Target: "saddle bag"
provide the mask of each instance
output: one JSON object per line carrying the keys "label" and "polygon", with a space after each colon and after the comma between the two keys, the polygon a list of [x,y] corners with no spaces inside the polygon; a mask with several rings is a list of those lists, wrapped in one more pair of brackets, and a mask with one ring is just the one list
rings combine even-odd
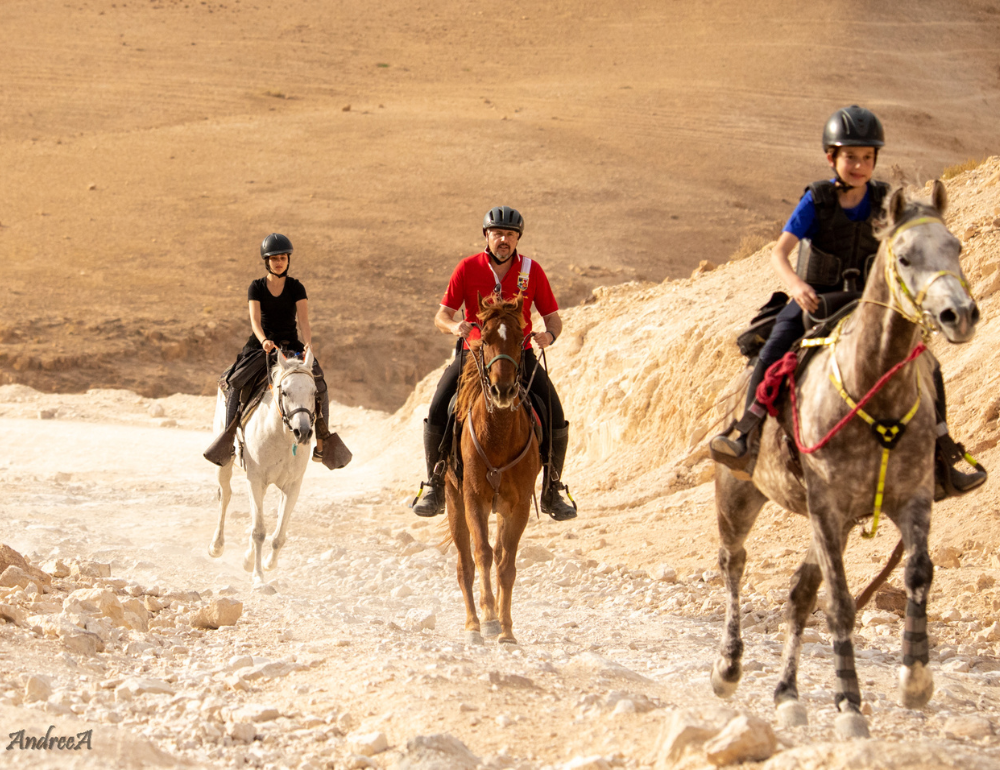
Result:
{"label": "saddle bag", "polygon": [[783,292],[774,292],[767,303],[759,309],[757,314],[752,320],[748,328],[737,336],[737,344],[742,354],[751,359],[757,356],[770,335],[777,316],[787,303],[789,299],[788,295]]}

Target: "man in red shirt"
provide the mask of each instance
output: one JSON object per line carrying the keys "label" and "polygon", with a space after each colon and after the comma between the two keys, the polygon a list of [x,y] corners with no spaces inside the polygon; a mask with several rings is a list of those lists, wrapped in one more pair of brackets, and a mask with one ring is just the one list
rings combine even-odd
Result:
{"label": "man in red shirt", "polygon": [[[505,299],[513,299],[519,292],[524,295],[523,310],[525,321],[523,384],[527,385],[537,363],[531,341],[543,349],[554,343],[562,329],[557,303],[542,267],[519,253],[516,248],[525,226],[518,210],[504,206],[491,209],[483,219],[483,231],[487,241],[485,251],[462,260],[454,271],[434,321],[438,329],[460,338],[454,359],[443,374],[431,403],[428,417],[424,422],[424,444],[429,482],[421,482],[422,494],[412,507],[419,516],[436,516],[445,508],[443,472],[434,473],[439,461],[446,459],[451,441],[445,436],[449,405],[465,363],[469,339],[478,339],[479,331],[474,325],[478,311],[478,297],[498,293]],[[544,369],[538,366],[530,391],[550,414],[542,422],[546,434],[540,447],[544,469],[541,509],[558,521],[576,518],[576,504],[566,502],[561,493],[567,490],[561,479],[568,440],[568,427],[559,398]],[[530,315],[533,303],[544,321],[545,331],[533,333]],[[461,320],[455,320],[456,313],[464,304],[465,310]]]}

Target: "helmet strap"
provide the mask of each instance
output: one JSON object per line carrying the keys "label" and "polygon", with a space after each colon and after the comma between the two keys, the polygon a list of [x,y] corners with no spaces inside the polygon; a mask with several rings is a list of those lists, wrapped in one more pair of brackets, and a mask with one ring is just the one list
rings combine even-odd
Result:
{"label": "helmet strap", "polygon": [[284,271],[280,274],[273,272],[270,267],[270,260],[264,257],[264,260],[267,272],[277,278],[284,278],[287,276],[290,265],[290,254],[286,262],[286,266]]}
{"label": "helmet strap", "polygon": [[501,260],[495,256],[487,244],[486,252],[493,263],[497,265],[501,265],[511,260],[517,253],[516,249],[514,249],[509,257],[505,260]]}

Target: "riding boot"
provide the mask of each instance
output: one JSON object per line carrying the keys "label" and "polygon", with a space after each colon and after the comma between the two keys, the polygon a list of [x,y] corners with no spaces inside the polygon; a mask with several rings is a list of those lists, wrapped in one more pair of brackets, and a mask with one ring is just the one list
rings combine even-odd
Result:
{"label": "riding boot", "polygon": [[[329,396],[325,381],[321,373],[315,378],[317,387],[316,398],[316,416],[315,424],[316,444],[311,458],[316,462],[324,462],[323,450],[325,441],[331,435],[329,429]],[[314,372],[318,367],[314,366]]]}
{"label": "riding boot", "polygon": [[221,467],[227,465],[235,454],[234,442],[239,424],[239,416],[241,411],[241,401],[239,389],[230,387],[226,392],[226,408],[225,429],[204,452],[203,456],[211,462]]}
{"label": "riding boot", "polygon": [[[756,392],[766,373],[768,366],[758,359],[748,385],[745,410],[740,420],[734,423],[724,432],[712,438],[709,443],[710,453],[713,460],[735,470],[743,470],[749,462],[748,449],[748,439],[753,430],[760,426],[767,414],[766,409],[756,401]],[[738,433],[733,439],[728,437],[734,430]]]}
{"label": "riding boot", "polygon": [[410,505],[417,516],[432,517],[443,513],[445,507],[443,473],[443,460],[441,446],[445,431],[431,424],[425,418],[423,432],[425,456],[428,478],[427,482],[421,482],[421,491]]}
{"label": "riding boot", "polygon": [[[577,505],[570,494],[567,486],[560,482],[568,444],[568,429],[569,425],[567,421],[562,427],[552,429],[549,444],[549,461],[544,466],[542,495],[540,501],[541,510],[557,521],[571,520],[577,516]],[[561,495],[562,490],[566,492],[570,502],[566,502]]]}
{"label": "riding boot", "polygon": [[[935,408],[938,420],[935,453],[935,502],[953,496],[960,496],[983,485],[987,478],[987,470],[967,453],[964,446],[949,435],[946,417],[946,405],[944,383],[940,366],[935,366],[933,373],[936,396]],[[954,466],[964,460],[974,469],[971,473],[963,472]]]}

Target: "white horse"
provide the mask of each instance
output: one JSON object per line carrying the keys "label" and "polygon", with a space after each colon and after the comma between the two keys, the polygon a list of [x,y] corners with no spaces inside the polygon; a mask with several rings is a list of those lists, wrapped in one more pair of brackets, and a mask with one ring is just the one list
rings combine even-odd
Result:
{"label": "white horse", "polygon": [[[254,589],[265,585],[262,569],[262,550],[266,534],[263,507],[264,493],[271,483],[281,491],[278,525],[272,537],[271,548],[263,567],[269,570],[276,568],[279,552],[285,543],[287,526],[310,458],[316,406],[316,387],[312,371],[313,355],[308,349],[304,359],[286,358],[279,350],[277,362],[271,369],[271,386],[245,425],[243,457],[252,514],[252,530],[249,547],[244,556],[243,567],[252,572]],[[208,550],[210,556],[219,557],[223,552],[226,511],[232,495],[231,482],[234,464],[232,460],[218,469],[220,516],[213,540]],[[218,433],[225,429],[225,396],[219,391],[213,429]]]}

